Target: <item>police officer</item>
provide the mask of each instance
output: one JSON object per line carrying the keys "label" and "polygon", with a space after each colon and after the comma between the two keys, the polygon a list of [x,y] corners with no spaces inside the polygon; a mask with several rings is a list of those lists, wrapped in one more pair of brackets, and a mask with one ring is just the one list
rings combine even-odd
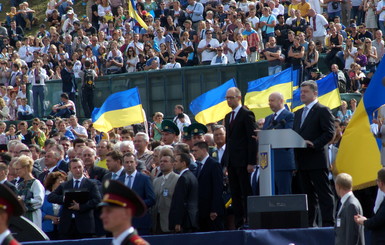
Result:
{"label": "police officer", "polygon": [[21,205],[13,191],[6,186],[0,183],[0,244],[5,245],[20,245],[14,238],[8,228],[9,220],[12,216],[21,216],[25,211],[24,205]]}
{"label": "police officer", "polygon": [[100,217],[103,222],[104,229],[111,232],[113,236],[112,245],[149,245],[149,243],[139,236],[136,230],[132,226],[132,217],[140,217],[146,213],[146,207],[142,200],[130,189],[120,182],[113,180],[106,180],[103,184],[103,191],[104,195],[102,201],[98,206],[102,208],[102,213]]}

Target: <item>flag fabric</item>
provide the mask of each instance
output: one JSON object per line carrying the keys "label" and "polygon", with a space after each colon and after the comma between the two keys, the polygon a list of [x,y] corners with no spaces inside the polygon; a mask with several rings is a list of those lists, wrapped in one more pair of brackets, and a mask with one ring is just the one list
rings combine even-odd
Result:
{"label": "flag fabric", "polygon": [[[376,124],[373,123],[373,116],[376,117],[380,107],[385,104],[385,76],[385,62],[383,58],[370,82],[370,83],[354,113],[352,118],[344,132],[337,156],[335,167],[336,173],[349,173],[353,178],[353,188],[356,190],[376,185],[377,172],[382,167],[381,162],[381,156],[380,152],[382,148],[381,141],[375,137],[372,128],[376,128]],[[383,108],[380,111],[384,113]],[[382,118],[379,114],[378,118]]]}
{"label": "flag fabric", "polygon": [[141,102],[138,89],[137,87],[124,91],[112,94],[108,97],[100,108],[95,108],[92,113],[92,117],[93,127],[97,130],[103,132],[107,132],[114,128],[127,126],[132,124],[141,123],[145,121]]}
{"label": "flag fabric", "polygon": [[211,90],[201,95],[195,99],[191,102],[189,107],[191,111],[195,116],[195,120],[200,123],[206,125],[210,123],[214,123],[219,121],[223,119],[231,110],[227,103],[226,97],[226,93],[228,89],[232,87],[236,87],[235,80],[231,79],[218,87]]}
{"label": "flag fabric", "polygon": [[292,68],[289,68],[279,73],[252,81],[248,83],[248,88],[247,92],[245,96],[245,104],[255,115],[256,119],[263,118],[272,113],[268,103],[269,95],[274,92],[281,92],[286,102],[290,102],[292,98],[293,84],[293,80],[296,80],[298,76],[292,75],[294,74]]}
{"label": "flag fabric", "polygon": [[136,10],[136,6],[133,1],[134,0],[128,0],[128,12],[130,17],[135,19],[139,24],[142,27],[147,30],[148,28],[148,26],[147,25],[139,15]]}
{"label": "flag fabric", "polygon": [[[337,76],[332,72],[325,77],[321,79],[316,81],[318,86],[318,99],[321,104],[326,106],[332,109],[336,108],[341,105],[341,101],[340,94],[338,89]],[[293,112],[294,112],[300,109],[304,106],[300,99],[300,87],[297,87],[293,92],[293,100],[292,105],[291,107]]]}

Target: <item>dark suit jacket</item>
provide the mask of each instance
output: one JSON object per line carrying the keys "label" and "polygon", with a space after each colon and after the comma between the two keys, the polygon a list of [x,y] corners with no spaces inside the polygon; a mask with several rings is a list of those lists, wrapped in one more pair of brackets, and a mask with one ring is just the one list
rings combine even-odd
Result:
{"label": "dark suit jacket", "polygon": [[[152,207],[155,203],[155,195],[150,177],[140,172],[137,172],[134,181],[132,185],[132,189],[138,196],[142,198],[148,209]],[[143,217],[137,218],[133,218],[133,226],[139,230],[146,229],[148,229],[149,233],[152,226],[151,217],[151,216],[148,211]]]}
{"label": "dark suit jacket", "polygon": [[88,174],[90,179],[95,179],[100,181],[101,183],[103,179],[105,175],[106,175],[110,172],[106,169],[101,167],[95,166],[94,167],[88,170]]}
{"label": "dark suit jacket", "polygon": [[224,215],[224,202],[222,197],[223,191],[223,174],[222,169],[220,164],[210,157],[209,157],[203,166],[198,178],[198,203],[199,217],[203,217],[207,218],[211,212],[215,212],[219,215]]}
{"label": "dark suit jacket", "polygon": [[[274,159],[274,171],[290,170],[295,170],[294,153],[293,149],[273,149]],[[263,130],[272,129],[292,129],[294,120],[294,114],[285,109],[280,113],[274,122],[273,117],[274,114],[270,115],[265,118],[265,122],[263,126]]]}
{"label": "dark suit jacket", "polygon": [[385,201],[383,201],[380,206],[378,210],[374,216],[364,222],[364,226],[372,232],[372,244],[381,245],[381,244],[385,244]]}
{"label": "dark suit jacket", "polygon": [[333,137],[334,133],[334,118],[329,109],[317,102],[308,113],[302,126],[300,127],[303,108],[295,112],[293,130],[295,131],[306,140],[311,141],[315,146],[311,148],[295,149],[295,159],[299,170],[311,170],[328,168],[325,150],[325,145],[327,145]]}
{"label": "dark suit jacket", "polygon": [[[122,182],[124,185],[125,180],[125,176],[126,174],[124,170],[123,170],[119,176],[117,180],[118,181]],[[103,178],[102,179],[102,184],[105,180],[109,179],[112,179],[112,174],[114,173],[110,172],[106,174],[105,174]]]}
{"label": "dark suit jacket", "polygon": [[[85,178],[83,178],[80,184],[79,189],[87,190],[90,194],[90,200],[83,204],[80,204],[80,210],[76,211],[70,210],[66,207],[62,207],[62,212],[60,218],[59,233],[63,234],[67,233],[70,229],[71,222],[73,213],[75,216],[75,221],[77,229],[80,233],[94,233],[95,231],[94,212],[93,212],[98,203],[101,201],[101,196],[95,181]],[[63,183],[53,192],[48,196],[48,202],[64,205],[64,196],[65,192],[74,190],[73,189],[74,184],[73,179]]]}
{"label": "dark suit jacket", "polygon": [[72,92],[72,89],[77,90],[77,82],[76,84],[74,73],[72,73],[68,72],[64,67],[61,71],[62,83],[62,91],[68,93],[68,94]]}
{"label": "dark suit jacket", "polygon": [[22,41],[23,37],[24,37],[24,33],[22,28],[19,26],[17,26],[16,29],[16,36],[13,36],[14,33],[12,32],[11,28],[8,29],[7,32],[8,30],[8,34],[10,41],[10,45],[14,46],[17,41]]}
{"label": "dark suit jacket", "polygon": [[339,227],[335,227],[336,236],[335,237],[335,245],[360,245],[365,244],[364,235],[364,231],[363,226],[356,224],[354,220],[354,215],[361,214],[362,216],[362,208],[357,198],[353,194],[345,201],[337,218],[341,220]]}
{"label": "dark suit jacket", "polygon": [[187,170],[180,176],[177,182],[172,199],[170,211],[169,216],[169,226],[170,230],[174,230],[177,224],[181,225],[184,230],[190,230],[198,228],[197,222],[198,202],[198,182],[196,177],[191,171]]}
{"label": "dark suit jacket", "polygon": [[227,114],[225,118],[226,132],[226,147],[222,162],[228,163],[228,166],[235,167],[245,167],[249,164],[256,165],[256,161],[257,145],[256,140],[252,136],[256,134],[254,131],[256,128],[255,118],[254,113],[242,107],[241,107],[237,114],[231,128],[230,123],[230,119],[231,113]]}
{"label": "dark suit jacket", "polygon": [[[44,182],[46,178],[50,172],[48,170],[46,171],[45,171],[40,174],[39,173],[38,179],[44,186]],[[51,172],[61,171],[57,168],[59,167],[55,167]]]}
{"label": "dark suit jacket", "polygon": [[14,184],[7,180],[3,183],[3,184],[10,188],[15,194],[17,194],[17,190],[15,185]]}
{"label": "dark suit jacket", "polygon": [[68,165],[68,161],[67,163],[64,159],[61,159],[58,165],[58,169],[66,173],[69,171]]}

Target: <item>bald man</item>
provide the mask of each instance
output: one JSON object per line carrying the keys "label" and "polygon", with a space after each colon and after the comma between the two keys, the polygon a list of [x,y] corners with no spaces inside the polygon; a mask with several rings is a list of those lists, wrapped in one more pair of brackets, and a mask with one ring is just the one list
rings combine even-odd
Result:
{"label": "bald man", "polygon": [[[294,158],[294,154],[293,149],[273,149],[274,159],[274,166],[275,194],[279,195],[292,193],[291,188],[292,177],[292,173],[295,168]],[[269,105],[273,113],[265,118],[265,122],[262,129],[264,130],[277,129],[291,129],[293,125],[294,118],[294,114],[285,109],[284,104],[285,101],[283,95],[280,93],[276,92],[269,95]]]}

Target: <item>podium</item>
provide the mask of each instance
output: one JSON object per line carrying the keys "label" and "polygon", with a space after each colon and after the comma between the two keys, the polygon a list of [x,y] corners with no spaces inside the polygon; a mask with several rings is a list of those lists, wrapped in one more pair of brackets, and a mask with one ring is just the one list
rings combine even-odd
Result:
{"label": "podium", "polygon": [[270,130],[263,130],[258,133],[259,139],[259,156],[260,182],[260,196],[270,196],[274,195],[275,186],[274,183],[274,156],[271,151],[272,149],[287,148],[306,148],[307,146],[305,140],[297,133],[291,129],[274,129]]}

